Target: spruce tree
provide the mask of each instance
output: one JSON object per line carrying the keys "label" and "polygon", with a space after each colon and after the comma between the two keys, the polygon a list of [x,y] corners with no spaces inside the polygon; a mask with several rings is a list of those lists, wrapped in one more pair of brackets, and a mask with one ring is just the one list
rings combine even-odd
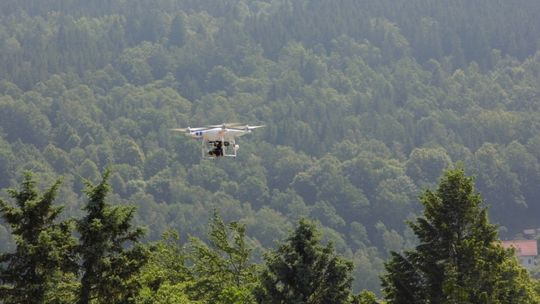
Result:
{"label": "spruce tree", "polygon": [[464,304],[471,303],[538,303],[538,299],[533,291],[533,287],[526,272],[518,263],[512,251],[502,248],[498,239],[496,226],[489,223],[486,209],[479,194],[475,192],[472,178],[465,176],[463,169],[446,170],[436,191],[427,190],[420,199],[425,208],[423,216],[410,225],[420,242],[413,250],[406,251],[402,254],[393,252],[391,259],[385,264],[387,273],[382,278],[384,295],[389,304],[454,303]]}
{"label": "spruce tree", "polygon": [[57,222],[57,219],[62,210],[62,206],[54,206],[53,202],[56,197],[60,181],[57,181],[42,194],[38,193],[35,182],[30,172],[26,172],[20,190],[12,189],[8,190],[9,196],[15,200],[15,206],[0,199],[0,213],[5,222],[10,226],[16,245],[15,253],[0,253],[0,298],[2,303],[44,303],[48,292],[68,273],[75,273],[77,269],[75,254],[76,240],[71,236],[72,224],[68,221]]}
{"label": "spruce tree", "polygon": [[107,169],[101,182],[95,186],[87,183],[86,193],[89,201],[84,209],[87,213],[85,217],[77,222],[77,226],[80,236],[79,252],[82,259],[82,276],[78,304],[94,303],[90,299],[97,299],[99,303],[131,303],[138,292],[139,286],[135,279],[135,275],[139,273],[142,266],[146,263],[148,255],[147,250],[138,242],[143,233],[142,228],[133,228],[131,222],[136,208],[129,206],[112,206],[104,201],[110,190],[108,179],[110,173]]}
{"label": "spruce tree", "polygon": [[265,256],[266,266],[261,275],[261,288],[256,292],[259,303],[335,303],[335,304],[351,302],[352,263],[343,259],[335,254],[332,244],[323,247],[320,243],[320,234],[313,224],[303,219],[289,238],[274,252]]}

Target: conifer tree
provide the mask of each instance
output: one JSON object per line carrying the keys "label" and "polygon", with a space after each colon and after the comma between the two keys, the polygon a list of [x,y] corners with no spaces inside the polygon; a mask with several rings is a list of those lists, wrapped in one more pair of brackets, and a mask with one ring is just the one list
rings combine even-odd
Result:
{"label": "conifer tree", "polygon": [[410,225],[419,240],[419,245],[414,249],[401,254],[393,252],[390,260],[386,265],[387,272],[382,279],[384,295],[389,304],[453,303],[465,304],[470,303],[539,303],[526,271],[520,267],[511,250],[503,249],[498,241],[496,227],[489,223],[486,208],[482,206],[482,200],[479,194],[475,192],[472,178],[466,177],[462,168],[446,171],[436,191],[427,190],[421,197],[421,201],[425,208],[424,215]]}
{"label": "conifer tree", "polygon": [[256,292],[259,303],[304,303],[308,304],[323,303],[347,303],[351,302],[352,263],[343,259],[335,254],[331,243],[324,247],[320,244],[320,235],[314,224],[302,219],[294,232],[276,251],[266,256],[266,266],[261,275],[261,288]]}
{"label": "conifer tree", "polygon": [[76,240],[71,235],[72,227],[71,222],[67,221],[58,222],[57,219],[63,207],[53,205],[61,181],[57,181],[42,194],[38,193],[35,182],[30,172],[26,172],[20,190],[12,189],[8,190],[9,196],[15,200],[15,207],[0,199],[0,213],[5,222],[10,226],[16,245],[15,253],[0,253],[0,298],[2,303],[44,303],[47,293],[57,283],[62,280],[63,275],[67,273],[75,273],[77,268],[75,253]]}
{"label": "conifer tree", "polygon": [[174,46],[181,47],[185,44],[187,37],[187,33],[184,16],[181,14],[177,14],[179,15],[176,15],[171,24],[169,36],[169,43]]}
{"label": "conifer tree", "polygon": [[136,208],[129,206],[112,206],[104,201],[110,189],[108,179],[111,172],[107,170],[104,174],[102,181],[95,186],[88,183],[86,191],[88,202],[84,210],[88,213],[85,217],[77,222],[77,226],[80,236],[79,250],[82,260],[82,276],[78,304],[94,303],[92,299],[97,298],[99,303],[131,303],[138,292],[139,287],[134,277],[146,262],[148,255],[147,250],[138,242],[144,231],[140,228],[133,228],[131,222]]}

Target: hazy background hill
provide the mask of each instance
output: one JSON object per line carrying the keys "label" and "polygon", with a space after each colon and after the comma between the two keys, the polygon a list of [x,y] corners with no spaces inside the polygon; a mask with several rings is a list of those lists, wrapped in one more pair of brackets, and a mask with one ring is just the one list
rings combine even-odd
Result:
{"label": "hazy background hill", "polygon": [[[459,161],[476,177],[477,186],[490,207],[491,220],[503,226],[503,237],[510,237],[526,228],[539,228],[540,136],[540,18],[540,2],[391,0],[290,1],[204,0],[98,0],[5,0],[0,3],[0,189],[16,185],[25,170],[33,170],[45,185],[61,175],[64,179],[60,195],[68,215],[77,215],[84,201],[83,178],[96,182],[106,166],[112,165],[113,202],[137,205],[137,221],[149,227],[147,239],[156,239],[168,227],[203,237],[211,211],[217,207],[226,221],[242,219],[258,255],[285,237],[299,217],[310,217],[320,222],[327,240],[333,241],[338,251],[352,259],[357,267],[355,288],[377,290],[377,276],[389,251],[406,247],[416,242],[403,221],[419,212],[417,197],[422,189],[435,185],[443,169]],[[173,127],[214,124],[226,121],[267,124],[267,128],[241,140],[238,160],[201,161],[198,143],[168,130]],[[5,249],[12,245],[7,229],[0,225],[0,246]]]}

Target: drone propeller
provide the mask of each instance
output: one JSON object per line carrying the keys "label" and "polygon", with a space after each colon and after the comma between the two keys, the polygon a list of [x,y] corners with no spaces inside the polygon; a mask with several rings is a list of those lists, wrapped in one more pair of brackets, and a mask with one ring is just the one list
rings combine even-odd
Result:
{"label": "drone propeller", "polygon": [[173,128],[169,130],[179,132],[185,132],[189,133],[193,131],[199,131],[208,129],[204,127],[193,128],[189,127],[187,128]]}
{"label": "drone propeller", "polygon": [[234,127],[231,129],[242,130],[249,131],[259,128],[265,127],[265,125],[260,125],[252,126],[246,125],[243,127]]}
{"label": "drone propeller", "polygon": [[242,125],[242,123],[238,123],[234,122],[236,123],[225,123],[217,125],[210,125],[207,127],[212,128],[218,128],[220,127],[224,129],[227,128],[233,128]]}

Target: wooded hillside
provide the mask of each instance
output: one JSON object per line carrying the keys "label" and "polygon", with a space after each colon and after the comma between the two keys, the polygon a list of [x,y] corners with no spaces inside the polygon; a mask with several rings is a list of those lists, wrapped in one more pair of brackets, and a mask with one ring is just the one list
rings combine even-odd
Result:
{"label": "wooded hillside", "polygon": [[[286,238],[301,217],[311,218],[321,226],[323,241],[332,241],[337,252],[354,261],[354,290],[380,290],[379,275],[390,252],[412,247],[418,241],[404,220],[415,218],[422,209],[417,197],[428,187],[434,188],[443,170],[459,161],[473,177],[489,209],[490,220],[501,226],[502,237],[510,237],[526,228],[540,228],[540,85],[540,1],[472,1],[386,0],[278,0],[258,1],[236,0],[99,0],[2,0],[0,4],[0,189],[19,186],[26,170],[34,172],[41,190],[61,177],[57,202],[65,206],[61,217],[81,216],[85,204],[84,179],[97,183],[106,167],[111,167],[111,203],[136,205],[135,224],[148,227],[145,241],[156,241],[167,228],[178,231],[183,239],[190,234],[206,239],[208,222],[216,208],[226,222],[237,221],[244,223],[255,261],[261,261],[263,252]],[[201,160],[199,143],[172,132],[169,128],[218,124],[231,121],[268,126],[241,139],[238,159]],[[0,224],[0,251],[12,250],[14,245],[7,223]]]}

